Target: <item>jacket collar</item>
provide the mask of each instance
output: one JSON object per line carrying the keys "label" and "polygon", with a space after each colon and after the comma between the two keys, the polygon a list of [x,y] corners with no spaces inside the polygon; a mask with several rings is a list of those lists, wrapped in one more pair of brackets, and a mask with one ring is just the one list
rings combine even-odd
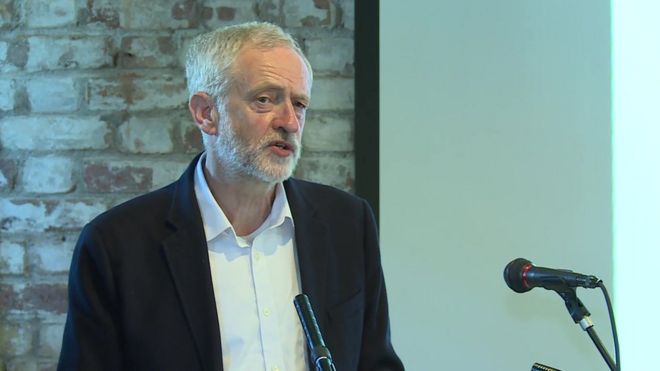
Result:
{"label": "jacket collar", "polygon": [[222,370],[221,342],[215,301],[212,284],[207,247],[200,211],[194,195],[194,172],[195,166],[200,156],[198,155],[175,184],[174,193],[169,213],[168,220],[174,230],[173,234],[163,241],[164,252],[184,313],[192,334],[197,350],[201,368],[205,370]]}
{"label": "jacket collar", "polygon": [[304,182],[292,178],[284,182],[284,186],[295,223],[295,234],[302,293],[308,295],[322,333],[324,334],[327,322],[326,309],[326,280],[328,268],[328,254],[330,250],[327,226],[318,213],[314,203],[309,199]]}

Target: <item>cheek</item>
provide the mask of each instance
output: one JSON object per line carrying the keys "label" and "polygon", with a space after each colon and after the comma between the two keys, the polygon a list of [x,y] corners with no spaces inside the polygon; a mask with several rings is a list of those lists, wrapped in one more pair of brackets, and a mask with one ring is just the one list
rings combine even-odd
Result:
{"label": "cheek", "polygon": [[272,135],[273,129],[271,123],[272,121],[269,115],[257,114],[245,114],[238,127],[236,131],[249,138],[256,139],[263,137]]}
{"label": "cheek", "polygon": [[297,133],[301,138],[302,136],[302,134],[305,127],[305,117],[303,116],[299,121],[299,129]]}

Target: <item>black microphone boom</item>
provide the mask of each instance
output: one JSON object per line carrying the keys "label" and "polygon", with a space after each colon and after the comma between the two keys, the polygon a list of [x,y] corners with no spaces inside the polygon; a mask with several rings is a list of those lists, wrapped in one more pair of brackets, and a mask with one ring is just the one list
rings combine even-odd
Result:
{"label": "black microphone boom", "polygon": [[504,279],[508,286],[514,291],[519,293],[523,293],[528,291],[535,287],[542,287],[549,290],[563,291],[569,288],[581,287],[588,288],[594,288],[598,287],[599,279],[592,275],[585,275],[568,270],[539,267],[534,266],[530,261],[522,258],[517,258],[510,262],[504,269]]}
{"label": "black microphone boom", "polygon": [[294,299],[294,304],[298,314],[304,332],[307,339],[310,355],[318,371],[335,371],[335,367],[329,350],[325,345],[312,308],[308,297],[304,294],[299,294]]}

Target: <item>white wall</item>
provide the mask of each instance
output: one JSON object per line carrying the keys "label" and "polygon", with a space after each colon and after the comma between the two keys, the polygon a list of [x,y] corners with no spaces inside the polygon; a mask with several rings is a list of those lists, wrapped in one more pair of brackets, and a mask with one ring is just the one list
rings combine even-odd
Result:
{"label": "white wall", "polygon": [[660,297],[655,289],[657,278],[657,263],[660,259],[660,191],[660,111],[658,105],[660,94],[660,50],[658,42],[660,38],[660,3],[656,0],[612,0],[613,124],[613,187],[615,279],[617,320],[622,350],[622,365],[627,370],[649,370],[657,363],[657,335],[660,330]]}
{"label": "white wall", "polygon": [[[526,257],[539,265],[570,269],[599,276],[612,288],[609,1],[597,0],[532,1],[528,0],[414,0],[405,2],[381,1],[381,105],[380,172],[381,244],[389,294],[394,343],[409,370],[529,370],[535,361],[566,370],[603,370],[607,367],[587,336],[570,318],[561,299],[554,293],[539,288],[520,295],[507,288],[502,278],[503,267],[515,257]],[[605,304],[599,291],[579,290],[578,294],[592,312],[597,331],[610,350],[612,345]]]}

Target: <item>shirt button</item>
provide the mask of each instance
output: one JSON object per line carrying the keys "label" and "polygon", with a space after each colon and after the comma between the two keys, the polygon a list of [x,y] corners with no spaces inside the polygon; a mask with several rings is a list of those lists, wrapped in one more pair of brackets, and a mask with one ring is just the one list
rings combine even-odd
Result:
{"label": "shirt button", "polygon": [[271,312],[270,313],[270,309],[266,308],[263,312],[265,316],[269,316]]}
{"label": "shirt button", "polygon": [[277,366],[273,366],[275,367],[272,367],[272,371],[279,371],[279,368]]}
{"label": "shirt button", "polygon": [[255,256],[254,258],[256,262],[257,260],[257,263],[260,259],[261,254],[257,252],[256,254],[255,252]]}

